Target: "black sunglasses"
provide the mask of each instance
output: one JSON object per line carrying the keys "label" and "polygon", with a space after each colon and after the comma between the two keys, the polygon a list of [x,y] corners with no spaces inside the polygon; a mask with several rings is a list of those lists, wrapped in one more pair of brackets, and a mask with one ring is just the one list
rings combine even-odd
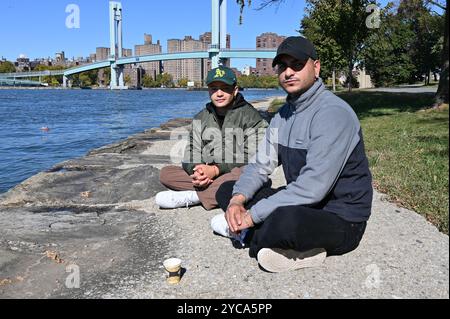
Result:
{"label": "black sunglasses", "polygon": [[301,71],[307,63],[309,61],[298,61],[298,60],[291,63],[288,63],[280,62],[276,65],[277,71],[281,73],[285,71],[288,67],[295,71],[296,72]]}

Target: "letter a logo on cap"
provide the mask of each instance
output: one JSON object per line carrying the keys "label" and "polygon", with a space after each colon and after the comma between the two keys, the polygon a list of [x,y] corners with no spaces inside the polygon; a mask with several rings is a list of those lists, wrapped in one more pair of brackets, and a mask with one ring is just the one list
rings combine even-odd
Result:
{"label": "letter a logo on cap", "polygon": [[217,69],[216,72],[216,76],[215,74],[214,78],[220,78],[224,77],[225,73],[225,71],[223,70]]}

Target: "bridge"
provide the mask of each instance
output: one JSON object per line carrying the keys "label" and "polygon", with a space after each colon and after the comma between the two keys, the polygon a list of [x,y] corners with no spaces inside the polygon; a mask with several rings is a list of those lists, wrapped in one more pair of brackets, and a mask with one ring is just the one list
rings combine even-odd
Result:
{"label": "bridge", "polygon": [[[26,72],[8,73],[0,73],[0,86],[48,86],[48,84],[42,82],[41,77],[48,76],[59,76],[64,75],[64,70],[45,70],[43,71]],[[26,78],[39,78],[39,81],[27,80],[17,80],[19,79],[23,79]]]}
{"label": "bridge", "polygon": [[14,79],[0,77],[0,86],[19,86],[24,87],[31,86],[29,87],[42,86],[46,86],[49,84],[45,84],[39,81],[22,80],[18,80]]}
{"label": "bridge", "polygon": [[109,67],[111,68],[111,82],[110,86],[111,90],[124,89],[128,89],[124,84],[124,66],[128,64],[135,64],[147,62],[189,59],[211,59],[213,68],[225,64],[228,59],[235,58],[274,58],[277,50],[244,49],[230,49],[226,48],[227,10],[227,0],[212,0],[212,27],[211,25],[212,42],[207,51],[184,52],[155,54],[151,55],[127,57],[122,57],[122,6],[120,2],[110,2],[110,44],[111,54],[108,60],[87,64],[64,70],[29,72],[0,74],[0,79],[14,81],[18,78],[24,78],[48,76],[63,76],[63,86],[68,87],[71,76],[84,72]]}

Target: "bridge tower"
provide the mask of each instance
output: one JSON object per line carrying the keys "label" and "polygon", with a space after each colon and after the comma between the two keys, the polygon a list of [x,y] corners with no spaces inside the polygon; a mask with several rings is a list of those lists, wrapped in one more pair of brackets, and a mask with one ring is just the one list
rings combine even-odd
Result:
{"label": "bridge tower", "polygon": [[212,0],[212,26],[211,30],[212,34],[212,41],[209,51],[210,58],[212,62],[212,68],[215,68],[226,63],[225,59],[220,59],[219,54],[221,49],[226,49],[227,27],[227,0]]}
{"label": "bridge tower", "polygon": [[110,1],[110,55],[109,60],[112,62],[111,67],[111,79],[110,86],[111,90],[124,89],[128,89],[124,84],[124,69],[123,65],[118,65],[114,62],[118,59],[122,58],[123,50],[122,20],[122,4],[119,2]]}

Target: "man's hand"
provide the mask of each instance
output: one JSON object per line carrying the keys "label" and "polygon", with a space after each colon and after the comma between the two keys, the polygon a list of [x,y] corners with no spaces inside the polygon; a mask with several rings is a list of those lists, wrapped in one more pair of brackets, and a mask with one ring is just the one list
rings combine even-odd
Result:
{"label": "man's hand", "polygon": [[219,174],[219,170],[217,166],[201,164],[200,165],[196,165],[194,169],[194,174],[191,175],[193,185],[196,187],[200,188],[204,188],[210,185]]}
{"label": "man's hand", "polygon": [[242,195],[235,195],[230,201],[230,203],[225,214],[225,217],[230,228],[230,232],[239,233],[241,230],[253,227],[254,225],[253,221],[250,214],[249,215],[247,211],[244,206],[245,201],[245,197]]}

